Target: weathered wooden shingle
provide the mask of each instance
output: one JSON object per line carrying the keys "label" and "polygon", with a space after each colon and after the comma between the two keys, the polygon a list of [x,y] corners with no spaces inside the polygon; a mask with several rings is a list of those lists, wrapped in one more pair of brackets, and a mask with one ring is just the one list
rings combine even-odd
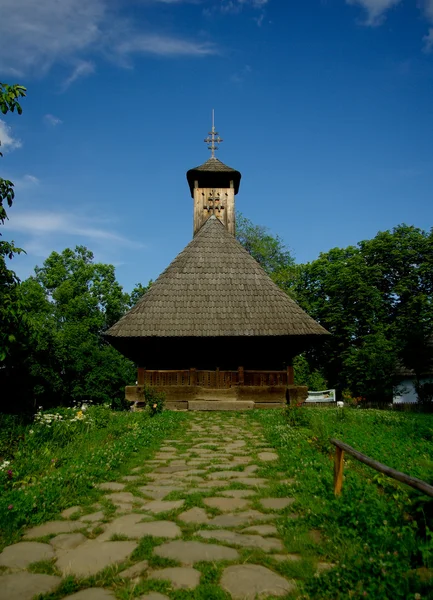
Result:
{"label": "weathered wooden shingle", "polygon": [[260,266],[216,218],[212,215],[193,239],[152,285],[150,289],[131,310],[105,333],[109,337],[166,337],[191,336],[195,337],[244,336],[281,336],[326,335],[328,332],[299,307],[296,303],[274,283]]}

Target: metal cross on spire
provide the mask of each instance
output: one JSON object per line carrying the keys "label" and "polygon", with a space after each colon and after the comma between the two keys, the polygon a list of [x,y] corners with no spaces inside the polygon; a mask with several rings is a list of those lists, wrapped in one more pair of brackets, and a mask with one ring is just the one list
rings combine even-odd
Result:
{"label": "metal cross on spire", "polygon": [[224,140],[220,138],[218,133],[215,129],[214,118],[214,108],[212,111],[212,129],[208,136],[204,141],[204,142],[208,144],[208,149],[211,150],[211,157],[215,159],[215,150],[219,150],[218,146]]}

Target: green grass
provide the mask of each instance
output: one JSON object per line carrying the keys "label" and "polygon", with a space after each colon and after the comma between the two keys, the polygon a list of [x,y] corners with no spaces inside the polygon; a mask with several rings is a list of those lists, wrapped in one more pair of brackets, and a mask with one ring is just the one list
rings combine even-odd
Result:
{"label": "green grass", "polygon": [[[336,600],[367,597],[375,600],[414,599],[418,593],[421,598],[433,598],[433,586],[428,583],[422,584],[414,575],[414,570],[422,566],[433,569],[432,519],[431,502],[417,493],[353,461],[346,461],[342,497],[335,498],[333,492],[333,448],[329,443],[329,437],[336,437],[378,460],[397,469],[428,481],[432,479],[431,433],[433,424],[433,416],[407,413],[388,413],[370,410],[301,409],[303,413],[287,416],[279,411],[250,412],[248,418],[263,425],[269,444],[278,450],[281,459],[261,472],[270,479],[277,471],[296,479],[296,485],[283,486],[276,483],[270,490],[277,495],[293,495],[297,502],[290,508],[300,516],[296,519],[279,518],[278,528],[288,551],[335,563],[337,567],[317,577],[308,576],[307,568],[301,598]],[[320,531],[321,539],[317,544],[311,537],[311,530]],[[295,575],[297,565],[284,566]]]}
{"label": "green grass", "polygon": [[[73,422],[65,409],[58,409],[58,413],[66,415],[63,421],[34,423],[20,430],[20,440],[14,443],[9,454],[10,466],[0,472],[0,485],[2,489],[2,501],[0,505],[0,548],[17,540],[23,528],[56,518],[63,509],[78,504],[88,512],[93,512],[91,505],[103,498],[102,492],[93,486],[100,481],[117,479],[151,456],[162,440],[179,426],[185,416],[180,413],[168,412],[151,417],[144,413],[120,413],[99,406],[88,408],[87,420]],[[102,501],[108,516],[115,509]],[[0,432],[0,437],[7,437]]]}

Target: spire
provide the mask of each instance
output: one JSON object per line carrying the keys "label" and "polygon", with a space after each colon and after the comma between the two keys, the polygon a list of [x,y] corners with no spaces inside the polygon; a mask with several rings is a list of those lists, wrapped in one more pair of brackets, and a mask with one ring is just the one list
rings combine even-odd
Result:
{"label": "spire", "polygon": [[214,117],[214,109],[212,109],[212,129],[208,136],[204,141],[204,142],[208,144],[208,149],[211,150],[211,158],[215,158],[215,150],[219,150],[219,144],[224,141],[219,136],[218,132],[215,130]]}

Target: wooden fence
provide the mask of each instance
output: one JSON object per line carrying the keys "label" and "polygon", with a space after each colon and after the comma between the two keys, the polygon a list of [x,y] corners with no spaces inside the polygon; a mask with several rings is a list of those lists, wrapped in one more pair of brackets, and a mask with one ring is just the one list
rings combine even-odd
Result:
{"label": "wooden fence", "polygon": [[344,456],[345,452],[357,460],[384,474],[409,486],[416,489],[429,496],[433,497],[433,487],[422,480],[407,475],[385,465],[359,452],[350,446],[339,440],[332,438],[331,443],[336,446],[336,450],[334,468],[334,492],[336,496],[341,494],[343,478]]}

